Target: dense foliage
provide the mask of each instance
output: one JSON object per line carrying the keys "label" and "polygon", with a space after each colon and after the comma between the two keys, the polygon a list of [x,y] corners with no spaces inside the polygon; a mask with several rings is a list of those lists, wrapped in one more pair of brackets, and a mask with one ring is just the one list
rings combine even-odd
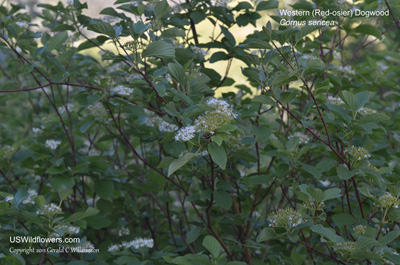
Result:
{"label": "dense foliage", "polygon": [[[42,4],[40,19],[33,22],[22,6],[10,4],[0,7],[0,121],[0,204],[1,264],[8,264],[307,264],[400,264],[400,199],[399,175],[400,171],[400,92],[400,4],[397,0],[348,2],[331,0],[297,1],[289,8],[276,1],[188,1],[170,6],[166,1],[140,1],[118,0],[114,6],[102,10],[100,20],[83,14],[88,5],[77,0],[69,0],[67,4]],[[312,16],[315,9],[326,11],[361,10],[382,11],[382,16]],[[79,244],[35,242],[15,242],[15,236],[81,239]],[[252,28],[243,42],[239,42],[233,30],[236,26]],[[335,25],[295,25],[294,18],[300,21],[327,21]],[[51,251],[60,247],[79,247],[93,253]],[[232,71],[243,74],[249,81],[243,84],[228,75]],[[286,17],[277,6],[297,11],[300,16]],[[198,36],[200,25],[209,27],[208,36]],[[226,64],[226,71],[221,74],[214,70],[213,65]],[[246,65],[239,71],[230,68],[235,60]],[[34,247],[35,254],[18,250]],[[221,98],[214,95],[224,88]]]}

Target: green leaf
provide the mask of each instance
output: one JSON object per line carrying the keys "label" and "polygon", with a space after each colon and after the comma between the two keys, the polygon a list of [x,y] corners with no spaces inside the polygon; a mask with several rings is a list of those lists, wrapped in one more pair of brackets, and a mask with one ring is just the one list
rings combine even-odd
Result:
{"label": "green leaf", "polygon": [[197,239],[200,235],[203,229],[200,227],[191,225],[191,230],[187,233],[186,238],[187,242],[190,244],[197,240]]}
{"label": "green leaf", "polygon": [[78,212],[73,214],[63,221],[62,224],[68,223],[75,222],[82,219],[86,218],[90,216],[97,215],[95,214],[99,213],[99,210],[92,207],[88,207],[86,211],[84,212]]}
{"label": "green leaf", "polygon": [[104,179],[100,179],[102,180],[95,181],[94,186],[96,193],[98,196],[104,199],[111,199],[114,191],[114,182],[110,180]]}
{"label": "green leaf", "polygon": [[28,197],[29,194],[28,193],[25,189],[18,189],[18,191],[16,193],[12,202],[13,205],[17,207],[26,197]]}
{"label": "green leaf", "polygon": [[173,79],[178,83],[182,85],[186,85],[186,76],[182,66],[178,63],[169,63],[168,66],[168,71]]}
{"label": "green leaf", "polygon": [[260,11],[265,10],[278,8],[279,4],[279,1],[277,0],[270,0],[268,1],[262,1],[257,5],[256,10],[256,11]]}
{"label": "green leaf", "polygon": [[360,118],[359,123],[364,124],[369,123],[380,122],[384,122],[390,120],[390,118],[386,115],[382,113],[372,113],[374,114],[370,114],[364,115]]}
{"label": "green leaf", "polygon": [[220,26],[221,30],[221,31],[223,34],[228,40],[232,46],[235,46],[236,42],[234,37],[229,31],[226,27],[222,26]]}
{"label": "green leaf", "polygon": [[393,221],[400,222],[400,209],[395,209],[391,210],[391,211],[389,215],[389,219]]}
{"label": "green leaf", "polygon": [[208,235],[203,239],[203,243],[202,245],[211,253],[214,258],[217,258],[219,255],[222,249],[222,248],[219,242],[212,236]]}
{"label": "green leaf", "polygon": [[103,22],[100,21],[95,24],[92,24],[88,26],[88,30],[89,30],[102,34],[104,34],[112,38],[115,38],[115,31],[113,27],[110,24]]}
{"label": "green leaf", "polygon": [[174,47],[170,44],[164,41],[156,41],[151,43],[150,43],[143,52],[142,55],[144,57],[155,57],[163,59],[171,59],[175,58],[175,51]]}
{"label": "green leaf", "polygon": [[227,156],[224,147],[220,146],[219,147],[216,143],[212,143],[208,145],[208,150],[211,156],[213,161],[222,169],[224,170],[226,166],[227,160]]}
{"label": "green leaf", "polygon": [[339,237],[335,232],[333,229],[324,227],[322,225],[318,224],[319,225],[315,225],[311,226],[311,230],[316,233],[320,235],[333,242],[338,243],[342,243],[344,242],[343,238]]}
{"label": "green leaf", "polygon": [[324,191],[324,196],[323,201],[324,201],[337,198],[341,197],[341,190],[337,188],[332,188]]}
{"label": "green leaf", "polygon": [[338,166],[336,170],[337,170],[337,173],[340,179],[345,180],[347,180],[354,176],[356,173],[357,172],[349,171],[346,167],[342,166]]}
{"label": "green leaf", "polygon": [[371,35],[379,39],[381,39],[382,34],[381,33],[376,27],[368,24],[361,24],[354,30],[358,33],[366,34],[367,35]]}
{"label": "green leaf", "polygon": [[34,200],[37,205],[41,207],[45,204],[45,197],[41,195],[40,195],[36,197],[35,198]]}
{"label": "green leaf", "polygon": [[263,242],[274,238],[277,238],[277,235],[274,229],[270,228],[264,228],[260,234],[257,239],[257,243]]}
{"label": "green leaf", "polygon": [[155,14],[157,19],[161,19],[165,14],[167,14],[170,8],[167,1],[163,0],[165,1],[160,1],[156,4],[155,9]]}
{"label": "green leaf", "polygon": [[344,213],[340,213],[332,216],[332,218],[334,222],[338,227],[342,227],[346,225],[348,226],[353,224],[357,221],[352,215]]}
{"label": "green leaf", "polygon": [[91,126],[94,122],[93,120],[89,121],[88,121],[81,125],[80,130],[80,131],[83,135]]}
{"label": "green leaf", "polygon": [[195,155],[192,153],[187,153],[181,157],[177,159],[173,160],[169,166],[168,171],[168,176],[169,176],[179,169],[192,159]]}
{"label": "green leaf", "polygon": [[372,252],[368,250],[369,251],[363,250],[356,250],[353,252],[352,253],[350,257],[350,260],[366,260],[364,259],[371,260],[382,260],[382,259],[379,254]]}
{"label": "green leaf", "polygon": [[358,110],[358,101],[357,97],[353,94],[347,91],[342,91],[340,94],[340,96],[342,99],[351,110],[356,111]]}
{"label": "green leaf", "polygon": [[323,73],[326,69],[326,65],[319,59],[311,59],[307,64],[303,73],[306,76],[313,74],[319,74]]}
{"label": "green leaf", "polygon": [[48,42],[46,50],[50,51],[59,47],[63,45],[67,39],[68,37],[68,36],[67,32],[62,32],[60,33],[59,33],[50,38],[49,42]]}
{"label": "green leaf", "polygon": [[63,190],[62,190],[58,192],[59,196],[61,202],[71,195],[73,192],[73,190],[71,189],[65,189]]}
{"label": "green leaf", "polygon": [[271,98],[272,97],[266,94],[262,95],[255,96],[252,100],[252,102],[257,103],[261,103],[269,105],[275,106],[276,102],[275,104],[275,101]]}
{"label": "green leaf", "polygon": [[223,191],[214,191],[213,193],[216,204],[223,208],[223,209],[228,210],[231,208],[232,204],[232,199],[230,195],[227,192]]}

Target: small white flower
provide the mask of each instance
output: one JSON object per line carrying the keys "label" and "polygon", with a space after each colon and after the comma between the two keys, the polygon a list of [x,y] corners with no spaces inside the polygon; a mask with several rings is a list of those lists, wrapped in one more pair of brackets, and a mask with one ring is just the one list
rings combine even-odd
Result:
{"label": "small white flower", "polygon": [[74,4],[74,0],[67,0],[67,4],[69,5],[73,5]]}
{"label": "small white flower", "polygon": [[28,22],[24,21],[19,21],[21,22],[16,22],[17,25],[21,28],[27,28],[29,26]]}
{"label": "small white flower", "polygon": [[100,19],[102,20],[102,21],[106,23],[112,23],[118,21],[118,18],[111,16],[106,16]]}
{"label": "small white flower", "polygon": [[61,143],[61,141],[56,141],[58,140],[49,139],[51,140],[46,140],[45,146],[48,148],[51,148],[49,149],[53,150],[57,149],[58,145],[62,144]]}
{"label": "small white flower", "polygon": [[6,202],[13,201],[14,197],[13,195],[7,195],[9,196],[5,197],[4,201]]}
{"label": "small white flower", "polygon": [[135,7],[138,7],[139,6],[139,2],[137,1],[132,1],[129,3]]}
{"label": "small white flower", "polygon": [[35,190],[29,189],[28,192],[29,196],[21,202],[23,203],[21,204],[34,204],[34,199],[38,194]]}
{"label": "small white flower", "polygon": [[58,113],[59,111],[60,115],[62,114],[67,110],[70,112],[74,106],[74,105],[69,103],[65,106],[62,106],[58,108]]}

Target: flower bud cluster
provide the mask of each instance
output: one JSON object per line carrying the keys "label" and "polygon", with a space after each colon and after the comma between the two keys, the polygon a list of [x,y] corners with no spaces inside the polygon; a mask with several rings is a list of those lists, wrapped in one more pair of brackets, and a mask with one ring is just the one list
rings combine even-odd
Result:
{"label": "flower bud cluster", "polygon": [[283,227],[290,228],[295,227],[303,223],[304,221],[301,216],[302,215],[295,210],[290,208],[286,209],[280,209],[269,216],[268,219],[270,222],[269,227]]}
{"label": "flower bud cluster", "polygon": [[378,202],[377,204],[379,207],[388,209],[391,208],[399,208],[400,204],[400,203],[399,199],[388,192],[386,192],[386,193],[378,198]]}
{"label": "flower bud cluster", "polygon": [[364,236],[366,231],[366,226],[362,225],[358,225],[354,227],[353,230],[355,233],[361,236]]}
{"label": "flower bud cluster", "polygon": [[358,112],[359,113],[363,115],[371,114],[376,113],[376,110],[368,108],[365,108],[363,107],[359,109]]}
{"label": "flower bud cluster", "polygon": [[61,143],[61,141],[56,141],[58,140],[49,139],[51,140],[46,140],[45,145],[46,147],[51,149],[52,150],[58,149],[57,148]]}
{"label": "flower bud cluster", "polygon": [[192,46],[190,47],[193,52],[200,54],[204,57],[205,56],[209,55],[209,52],[203,49],[196,46]]}
{"label": "flower bud cluster", "polygon": [[52,216],[57,214],[61,214],[62,213],[62,209],[57,205],[54,203],[49,204],[43,205],[42,209],[38,210],[37,213],[39,215],[43,215]]}
{"label": "flower bud cluster", "polygon": [[299,139],[299,144],[307,144],[309,142],[310,138],[306,134],[299,132],[295,132],[295,133],[289,136],[288,135],[288,139],[290,139],[294,137],[300,138]]}
{"label": "flower bud cluster", "polygon": [[335,249],[336,247],[336,252],[340,254],[344,259],[346,259],[350,257],[352,252],[355,250],[354,244],[356,244],[353,242],[346,242],[342,243],[336,243]]}
{"label": "flower bud cluster", "polygon": [[361,147],[360,147],[350,146],[352,147],[346,148],[344,152],[347,153],[358,161],[363,159],[367,159],[371,157],[367,150],[365,148]]}
{"label": "flower bud cluster", "polygon": [[222,125],[227,124],[237,117],[228,103],[223,100],[212,98],[205,103],[214,110],[210,111],[206,111],[205,114],[196,119],[193,126],[184,127],[179,130],[175,136],[175,141],[188,141],[194,137],[196,132],[201,132],[214,134],[216,130],[222,126]]}
{"label": "flower bud cluster", "polygon": [[108,112],[105,108],[102,103],[98,101],[94,105],[90,105],[88,108],[91,113],[95,118],[97,120],[101,122],[102,122],[106,121],[108,116]]}

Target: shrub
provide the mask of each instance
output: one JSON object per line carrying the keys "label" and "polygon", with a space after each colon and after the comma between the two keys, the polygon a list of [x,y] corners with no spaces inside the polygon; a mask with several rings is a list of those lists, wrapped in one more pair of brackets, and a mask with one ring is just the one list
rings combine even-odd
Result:
{"label": "shrub", "polygon": [[[139,1],[119,0],[101,11],[102,19],[92,18],[82,12],[89,6],[77,0],[68,0],[68,4],[41,4],[40,28],[20,5],[5,5],[0,8],[1,38],[0,97],[1,117],[0,146],[2,264],[355,264],[400,264],[398,237],[400,233],[399,184],[399,80],[400,7],[397,1],[359,1],[354,5],[344,1],[298,1],[291,6],[297,16],[286,14],[283,1],[188,1],[173,5],[165,1]],[[233,31],[236,26],[252,29],[242,42]],[[213,67],[222,64],[227,66],[222,76]],[[199,27],[208,26],[207,36],[199,36]],[[247,82],[238,81],[242,73]],[[316,9],[326,13],[313,14]],[[79,239],[71,244],[65,240]],[[268,14],[271,21],[262,20]]]}

